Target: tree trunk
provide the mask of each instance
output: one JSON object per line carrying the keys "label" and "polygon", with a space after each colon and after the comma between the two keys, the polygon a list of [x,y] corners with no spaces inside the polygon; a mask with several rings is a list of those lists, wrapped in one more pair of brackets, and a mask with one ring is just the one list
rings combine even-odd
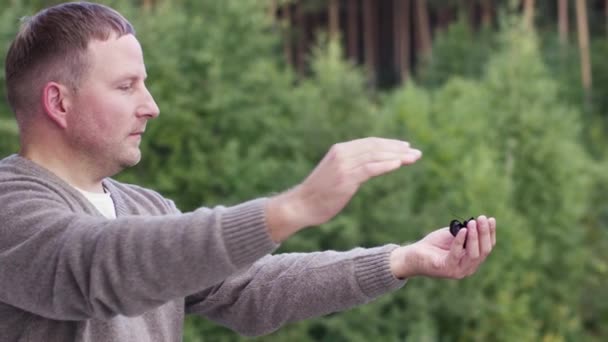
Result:
{"label": "tree trunk", "polygon": [[285,4],[282,9],[284,20],[287,24],[285,25],[279,25],[282,32],[283,40],[283,50],[285,59],[287,64],[291,66],[295,66],[294,62],[295,64],[293,53],[293,42],[291,33],[293,29],[294,25],[292,12],[292,8],[290,4]]}
{"label": "tree trunk", "polygon": [[418,45],[420,53],[424,56],[430,57],[432,53],[432,46],[429,22],[428,9],[426,0],[415,0],[416,8],[416,17],[417,29]]}
{"label": "tree trunk", "polygon": [[481,23],[483,27],[488,28],[492,25],[492,15],[493,9],[492,4],[492,0],[482,0],[481,3]]}
{"label": "tree trunk", "polygon": [[605,0],[605,7],[604,7],[606,23],[606,32],[608,35],[608,0]]}
{"label": "tree trunk", "polygon": [[476,5],[475,0],[467,0],[466,3],[466,11],[469,24],[471,31],[475,31],[476,27]]}
{"label": "tree trunk", "polygon": [[306,50],[308,46],[308,38],[307,33],[308,27],[306,17],[304,11],[303,4],[297,2],[294,4],[295,8],[295,19],[296,25],[293,26],[297,30],[296,35],[296,52],[294,60],[296,65],[296,69],[303,75],[305,68],[305,60]]}
{"label": "tree trunk", "polygon": [[444,30],[448,28],[453,21],[456,16],[454,12],[454,8],[451,6],[447,6],[445,7],[437,8],[435,14],[435,26],[434,26],[436,30]]}
{"label": "tree trunk", "polygon": [[534,20],[535,12],[534,14],[535,5],[535,1],[533,0],[524,0],[524,22],[527,28],[532,29],[534,26]]}
{"label": "tree trunk", "polygon": [[339,0],[329,0],[328,8],[329,24],[329,34],[332,39],[336,39],[338,37],[340,24],[339,21]]}
{"label": "tree trunk", "polygon": [[348,2],[347,13],[347,52],[350,59],[354,61],[358,61],[359,49],[359,36],[358,31],[359,27],[358,23],[359,13],[359,0],[351,0]]}
{"label": "tree trunk", "polygon": [[377,9],[375,0],[363,0],[363,19],[364,23],[363,27],[364,33],[364,55],[365,63],[371,83],[375,85],[376,79],[376,64],[377,42],[376,35],[377,15],[376,11]]}
{"label": "tree trunk", "polygon": [[567,45],[568,39],[569,24],[568,11],[568,0],[558,0],[558,20],[559,40],[562,45]]}
{"label": "tree trunk", "polygon": [[143,0],[143,8],[144,10],[148,10],[151,9],[152,5],[152,0]]}
{"label": "tree trunk", "polygon": [[394,57],[396,70],[402,82],[406,82],[409,76],[410,66],[410,0],[394,0],[394,19],[395,53]]}
{"label": "tree trunk", "polygon": [[590,98],[592,84],[591,71],[591,65],[589,49],[589,36],[587,15],[586,4],[585,0],[576,0],[576,10],[579,46],[580,52],[582,84],[586,95],[586,103],[590,105]]}

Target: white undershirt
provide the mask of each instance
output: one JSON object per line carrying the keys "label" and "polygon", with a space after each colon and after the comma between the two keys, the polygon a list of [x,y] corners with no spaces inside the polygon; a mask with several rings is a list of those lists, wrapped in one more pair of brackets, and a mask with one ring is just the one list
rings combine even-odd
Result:
{"label": "white undershirt", "polygon": [[95,208],[107,218],[112,219],[116,218],[116,213],[113,201],[111,197],[111,194],[104,189],[105,193],[97,193],[91,192],[76,188],[82,194],[92,203]]}

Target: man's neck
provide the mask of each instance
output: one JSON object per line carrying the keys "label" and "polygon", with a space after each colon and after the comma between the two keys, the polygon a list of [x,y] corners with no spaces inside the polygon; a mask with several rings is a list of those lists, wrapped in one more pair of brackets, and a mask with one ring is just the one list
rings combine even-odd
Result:
{"label": "man's neck", "polygon": [[71,158],[69,154],[58,151],[52,152],[42,151],[37,148],[32,148],[22,147],[19,153],[19,155],[34,162],[50,171],[69,184],[75,187],[89,192],[104,193],[102,182],[104,177],[94,175],[93,170],[85,165],[76,158]]}

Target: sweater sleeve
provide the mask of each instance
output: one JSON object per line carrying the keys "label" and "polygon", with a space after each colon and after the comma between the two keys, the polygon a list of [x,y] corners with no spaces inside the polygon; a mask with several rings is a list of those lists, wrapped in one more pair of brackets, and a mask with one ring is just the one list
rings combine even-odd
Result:
{"label": "sweater sleeve", "polygon": [[261,335],[271,333],[287,323],[344,310],[360,304],[368,303],[380,295],[399,288],[405,284],[405,280],[396,279],[390,270],[389,263],[389,254],[397,245],[388,245],[369,249],[358,248],[347,252],[326,251],[326,252],[282,254],[264,257],[247,270],[232,276],[222,283],[186,298],[186,313],[199,314],[230,328],[244,335]]}
{"label": "sweater sleeve", "polygon": [[58,320],[82,320],[92,318],[106,319],[116,315],[135,316],[172,300],[214,285],[273,251],[278,246],[270,239],[265,222],[264,209],[265,199],[259,199],[236,206],[197,210],[191,213],[160,216],[128,216],[110,220],[76,212],[60,193],[52,192],[42,183],[31,179],[0,182],[0,250],[0,301],[47,318]]}

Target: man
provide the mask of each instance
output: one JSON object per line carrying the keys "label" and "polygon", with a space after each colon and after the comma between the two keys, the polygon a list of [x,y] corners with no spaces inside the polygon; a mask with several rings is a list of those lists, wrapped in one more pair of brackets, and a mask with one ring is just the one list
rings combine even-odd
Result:
{"label": "man", "polygon": [[481,215],[453,238],[445,227],[408,246],[388,245],[351,251],[272,255],[278,244],[305,227],[322,224],[340,212],[364,181],[418,161],[422,153],[404,141],[377,138],[367,138],[334,145],[302,184],[271,198],[260,198],[232,207],[201,208],[191,213],[180,213],[171,201],[150,190],[118,182],[108,177],[138,163],[141,157],[139,147],[148,120],[158,117],[160,111],[145,86],[146,72],[142,52],[131,24],[115,11],[102,5],[83,2],[64,4],[48,8],[25,21],[5,57],[8,99],[19,125],[21,150],[0,162],[0,329],[3,341],[180,341],[185,313],[201,315],[246,335],[266,334],[289,322],[330,313],[366,303],[404,285],[407,278],[418,276],[461,278],[474,273],[496,244],[496,220]]}

